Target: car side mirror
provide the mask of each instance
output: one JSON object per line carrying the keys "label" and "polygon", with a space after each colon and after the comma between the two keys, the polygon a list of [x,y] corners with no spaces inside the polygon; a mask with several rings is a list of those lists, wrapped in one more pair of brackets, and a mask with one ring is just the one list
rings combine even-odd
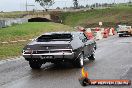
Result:
{"label": "car side mirror", "polygon": [[89,40],[86,38],[81,41],[83,42],[87,42]]}
{"label": "car side mirror", "polygon": [[90,40],[88,37],[85,39]]}

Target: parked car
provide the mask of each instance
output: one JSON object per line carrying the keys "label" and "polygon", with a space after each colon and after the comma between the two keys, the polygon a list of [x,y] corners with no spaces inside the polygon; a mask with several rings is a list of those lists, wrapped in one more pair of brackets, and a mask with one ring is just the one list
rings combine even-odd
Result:
{"label": "parked car", "polygon": [[55,63],[55,64],[59,62],[65,62],[67,61],[72,63],[76,66],[79,67],[83,67],[84,63],[84,59],[88,58],[90,60],[95,60],[94,51],[95,53],[96,47],[96,42],[93,40],[91,40],[87,39],[87,38],[83,32],[53,32],[51,33],[46,33],[40,36],[25,46],[23,50],[23,57],[28,61],[31,68],[36,69],[41,67],[41,65],[47,62]]}
{"label": "parked car", "polygon": [[121,25],[120,24],[117,31],[119,35],[119,37],[127,36],[125,35],[129,36],[132,36],[132,30],[131,26]]}

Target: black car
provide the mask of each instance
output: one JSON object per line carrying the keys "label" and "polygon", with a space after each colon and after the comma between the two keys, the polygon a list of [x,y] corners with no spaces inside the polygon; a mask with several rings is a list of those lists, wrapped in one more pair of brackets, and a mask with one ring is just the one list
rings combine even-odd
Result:
{"label": "black car", "polygon": [[60,62],[66,62],[64,61],[72,62],[75,66],[80,67],[84,66],[83,65],[84,59],[87,58],[90,60],[95,60],[94,53],[96,49],[96,42],[93,40],[89,40],[85,35],[83,32],[53,32],[51,33],[46,33],[37,38],[25,46],[23,50],[23,57],[28,61],[31,68],[36,69],[41,67],[41,65],[47,62],[55,63],[56,64]]}

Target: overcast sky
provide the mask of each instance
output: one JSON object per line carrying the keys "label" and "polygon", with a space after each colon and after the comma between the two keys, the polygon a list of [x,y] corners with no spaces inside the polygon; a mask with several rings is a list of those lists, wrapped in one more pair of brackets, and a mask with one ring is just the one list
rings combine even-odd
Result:
{"label": "overcast sky", "polygon": [[[0,0],[0,11],[21,11],[25,10],[25,6],[26,0]],[[62,7],[60,8],[64,7],[68,6],[67,7],[73,6],[73,4],[72,0],[55,0],[55,4],[50,8]],[[107,3],[105,2],[111,3],[115,1],[113,0],[78,0],[80,5],[83,5],[97,3]],[[28,10],[37,9],[42,9],[42,7],[40,7],[38,3],[35,2],[35,0],[27,0],[28,4],[32,5],[36,5],[34,6],[28,7]],[[130,0],[114,0],[118,3],[121,2],[126,2]]]}

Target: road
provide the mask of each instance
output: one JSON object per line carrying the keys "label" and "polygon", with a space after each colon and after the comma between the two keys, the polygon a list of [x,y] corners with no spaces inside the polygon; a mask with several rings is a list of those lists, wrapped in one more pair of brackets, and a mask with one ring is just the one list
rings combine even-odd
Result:
{"label": "road", "polygon": [[[78,79],[81,75],[81,70],[82,69],[73,67],[71,64],[65,63],[64,65],[64,63],[57,66],[53,64],[44,64],[40,70],[32,70],[29,66],[27,61],[25,61],[21,56],[21,59],[14,60],[3,62],[0,63],[0,88],[83,88],[79,83]],[[113,36],[106,39],[101,40],[97,42],[98,46],[98,48],[95,54],[96,56],[96,60],[93,62],[88,61],[90,60],[85,60],[85,70],[89,72],[89,78],[92,79],[128,79],[132,80],[132,37],[124,37],[120,38],[117,36]],[[132,88],[132,86],[88,86],[85,88]]]}

